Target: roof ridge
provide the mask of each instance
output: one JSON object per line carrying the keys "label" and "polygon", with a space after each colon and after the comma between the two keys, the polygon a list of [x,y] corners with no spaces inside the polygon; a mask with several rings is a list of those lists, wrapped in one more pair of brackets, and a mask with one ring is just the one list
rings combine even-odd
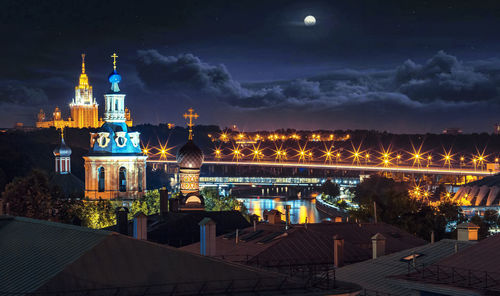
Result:
{"label": "roof ridge", "polygon": [[111,235],[112,232],[104,230],[98,229],[93,229],[81,226],[80,226],[69,224],[58,222],[42,220],[25,217],[17,216],[9,216],[13,218],[12,219],[12,220],[21,222],[25,223],[40,224],[58,228],[62,228],[66,229],[92,233],[104,235]]}

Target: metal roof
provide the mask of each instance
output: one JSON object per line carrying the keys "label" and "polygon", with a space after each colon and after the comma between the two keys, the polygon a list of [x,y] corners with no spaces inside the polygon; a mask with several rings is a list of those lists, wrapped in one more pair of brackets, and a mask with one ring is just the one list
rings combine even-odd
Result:
{"label": "metal roof", "polygon": [[342,267],[336,270],[335,274],[338,280],[353,282],[361,286],[365,289],[392,295],[415,295],[414,291],[412,290],[401,281],[396,279],[388,278],[390,276],[406,274],[408,270],[408,263],[401,259],[415,253],[421,255],[416,260],[416,265],[428,265],[436,262],[443,258],[451,255],[455,253],[455,243],[460,251],[473,245],[474,242],[450,240],[451,239],[445,239],[432,244],[428,244],[383,256],[376,259],[372,259]]}
{"label": "metal roof", "polygon": [[13,291],[25,293],[34,291],[51,278],[60,272],[69,264],[74,261],[94,247],[112,232],[93,230],[76,226],[26,218],[18,217],[0,216],[0,294]]}

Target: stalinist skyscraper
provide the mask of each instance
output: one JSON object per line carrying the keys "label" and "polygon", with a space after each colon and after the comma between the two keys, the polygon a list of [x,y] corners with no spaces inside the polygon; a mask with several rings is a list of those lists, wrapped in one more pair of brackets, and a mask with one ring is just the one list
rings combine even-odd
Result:
{"label": "stalinist skyscraper", "polygon": [[93,95],[92,87],[89,83],[87,74],[85,72],[85,54],[82,54],[82,73],[80,74],[79,83],[75,88],[75,96],[70,104],[71,116],[73,123],[73,127],[79,128],[88,127],[92,127],[94,128],[99,127],[98,112],[98,105]]}

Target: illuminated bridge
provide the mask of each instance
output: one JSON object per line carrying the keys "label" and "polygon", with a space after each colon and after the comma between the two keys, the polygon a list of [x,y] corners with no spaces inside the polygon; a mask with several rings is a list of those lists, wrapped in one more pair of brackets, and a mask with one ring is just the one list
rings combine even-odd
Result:
{"label": "illuminated bridge", "polygon": [[[460,168],[433,166],[396,166],[398,165],[385,166],[365,164],[339,163],[302,162],[288,162],[284,161],[280,162],[266,161],[247,161],[213,160],[206,160],[203,165],[230,166],[267,167],[284,168],[293,168],[320,169],[338,171],[375,172],[401,173],[412,174],[435,175],[469,176],[482,177],[496,174],[499,170],[493,169],[476,169],[468,167],[464,168]],[[176,160],[148,159],[147,162],[154,167],[159,167],[162,165],[176,164]]]}
{"label": "illuminated bridge", "polygon": [[[291,177],[200,177],[200,186],[209,186],[214,185],[219,186],[231,184],[234,185],[252,185],[267,186],[265,185],[274,186],[286,186],[290,185],[299,186],[319,186],[326,180],[323,178]],[[344,186],[356,186],[359,182],[359,178],[338,178],[331,181],[333,181]]]}

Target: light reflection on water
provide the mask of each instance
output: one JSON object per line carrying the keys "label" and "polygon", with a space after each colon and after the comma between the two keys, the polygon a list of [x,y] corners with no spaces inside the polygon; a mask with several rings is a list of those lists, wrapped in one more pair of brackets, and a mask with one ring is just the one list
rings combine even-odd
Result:
{"label": "light reflection on water", "polygon": [[251,214],[256,214],[262,219],[264,210],[270,210],[275,209],[283,213],[282,220],[285,220],[285,205],[291,205],[290,219],[292,224],[305,223],[307,217],[308,223],[316,223],[327,217],[326,215],[316,209],[315,204],[315,200],[298,199],[296,200],[286,200],[278,198],[271,199],[267,198],[243,198],[238,200],[243,202]]}

